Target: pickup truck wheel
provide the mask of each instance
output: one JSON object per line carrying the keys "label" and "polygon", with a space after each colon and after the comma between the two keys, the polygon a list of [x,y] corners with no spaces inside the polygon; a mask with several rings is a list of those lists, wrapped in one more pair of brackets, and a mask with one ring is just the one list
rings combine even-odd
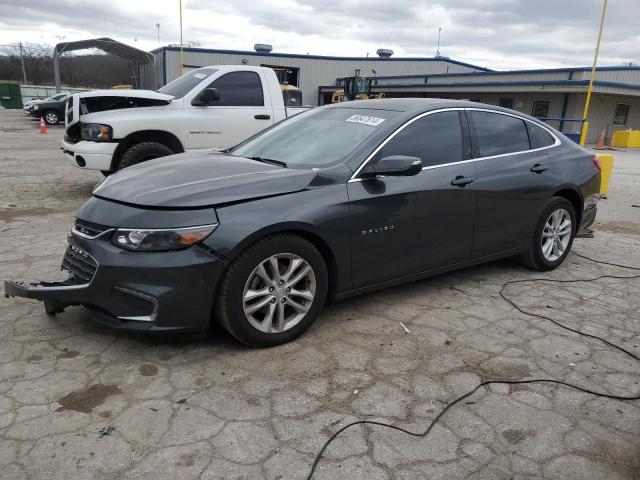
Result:
{"label": "pickup truck wheel", "polygon": [[143,142],[131,146],[121,157],[116,170],[118,170],[153,159],[174,154],[174,153],[171,149],[164,145],[156,142]]}
{"label": "pickup truck wheel", "polygon": [[46,124],[50,125],[54,125],[58,123],[60,119],[59,113],[53,110],[48,110],[50,111],[45,111],[42,116],[43,117]]}

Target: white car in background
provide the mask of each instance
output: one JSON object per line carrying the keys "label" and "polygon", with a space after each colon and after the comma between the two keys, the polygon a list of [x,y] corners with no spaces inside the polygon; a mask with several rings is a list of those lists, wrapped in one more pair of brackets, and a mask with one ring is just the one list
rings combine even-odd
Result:
{"label": "white car in background", "polygon": [[268,67],[222,65],[198,68],[180,77],[156,91],[136,90],[102,90],[72,94],[67,101],[65,116],[65,136],[61,147],[67,158],[80,168],[99,170],[107,175],[123,168],[155,158],[196,149],[227,148],[235,145],[273,124],[307,109],[301,106],[301,91],[292,91],[291,86],[281,86],[274,71]]}

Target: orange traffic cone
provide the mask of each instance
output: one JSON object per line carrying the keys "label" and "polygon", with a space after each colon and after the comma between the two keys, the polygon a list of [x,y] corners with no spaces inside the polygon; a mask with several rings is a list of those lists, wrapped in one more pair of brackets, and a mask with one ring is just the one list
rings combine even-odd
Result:
{"label": "orange traffic cone", "polygon": [[47,127],[43,117],[41,117],[40,121],[39,130],[40,134],[47,134]]}
{"label": "orange traffic cone", "polygon": [[605,138],[606,132],[604,128],[603,128],[595,146],[594,145],[594,149],[599,150],[604,150],[605,148]]}

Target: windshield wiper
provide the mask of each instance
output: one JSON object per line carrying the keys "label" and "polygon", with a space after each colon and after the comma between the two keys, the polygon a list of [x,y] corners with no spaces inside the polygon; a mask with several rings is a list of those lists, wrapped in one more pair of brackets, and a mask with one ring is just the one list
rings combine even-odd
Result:
{"label": "windshield wiper", "polygon": [[287,168],[287,164],[285,162],[278,160],[264,158],[257,156],[253,156],[251,157],[247,157],[247,158],[264,163],[280,166]]}

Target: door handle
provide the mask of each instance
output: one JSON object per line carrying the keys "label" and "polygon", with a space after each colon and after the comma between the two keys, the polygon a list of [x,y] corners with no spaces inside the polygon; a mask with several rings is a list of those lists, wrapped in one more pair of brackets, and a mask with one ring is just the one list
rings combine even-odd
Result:
{"label": "door handle", "polygon": [[268,120],[272,117],[270,115],[266,114],[257,114],[253,117],[256,119],[261,120]]}
{"label": "door handle", "polygon": [[549,169],[548,165],[535,164],[530,170],[531,172],[540,174]]}
{"label": "door handle", "polygon": [[451,185],[463,187],[468,184],[472,183],[473,179],[469,177],[459,176],[457,176],[452,182],[451,180]]}

